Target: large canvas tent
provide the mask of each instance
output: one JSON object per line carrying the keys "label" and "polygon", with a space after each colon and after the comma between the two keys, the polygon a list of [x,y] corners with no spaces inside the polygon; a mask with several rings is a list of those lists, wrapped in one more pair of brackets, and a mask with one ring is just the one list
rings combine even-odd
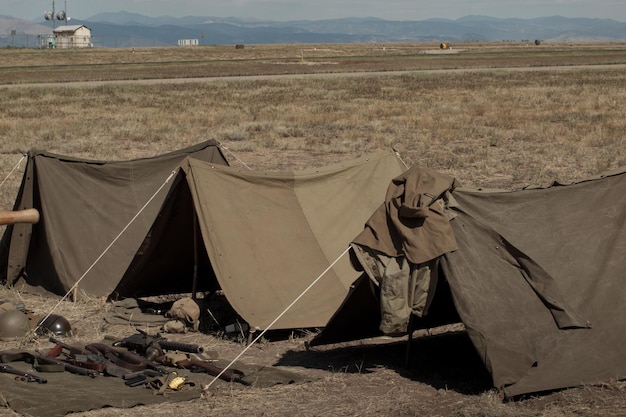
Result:
{"label": "large canvas tent", "polygon": [[[493,384],[510,397],[529,393],[626,378],[626,293],[624,286],[626,269],[626,170],[619,170],[601,176],[569,184],[556,183],[549,187],[512,191],[456,189],[451,192],[456,204],[449,209],[456,215],[450,223],[458,248],[442,255],[440,259],[440,278],[430,313],[414,322],[414,329],[462,321],[473,344],[493,379]],[[312,345],[324,344],[378,335],[379,288],[364,274],[354,285],[348,297]]]}
{"label": "large canvas tent", "polygon": [[15,209],[38,208],[42,220],[36,225],[18,224],[8,227],[3,237],[0,260],[6,283],[27,291],[63,295],[73,288],[94,296],[122,298],[220,288],[235,311],[253,328],[265,329],[314,280],[336,261],[333,267],[292,309],[273,325],[273,329],[323,327],[345,297],[350,286],[358,275],[351,267],[347,258],[339,259],[368,216],[381,203],[388,181],[405,168],[393,151],[381,151],[332,166],[292,172],[257,172],[230,168],[215,141],[153,158],[120,162],[86,161],[38,152],[31,152]]}

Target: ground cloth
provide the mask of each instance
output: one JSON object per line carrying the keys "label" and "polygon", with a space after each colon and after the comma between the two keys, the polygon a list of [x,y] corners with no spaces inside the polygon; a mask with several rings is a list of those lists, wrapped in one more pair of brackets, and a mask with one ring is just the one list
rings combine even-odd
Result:
{"label": "ground cloth", "polygon": [[[30,365],[22,362],[11,362],[11,366],[39,375],[47,379],[48,383],[42,384],[15,380],[13,375],[0,374],[0,413],[3,407],[26,416],[41,417],[61,416],[73,412],[82,412],[106,407],[125,408],[156,403],[185,401],[199,398],[202,392],[202,386],[212,381],[213,377],[204,373],[191,373],[185,370],[175,370],[181,375],[186,375],[195,386],[179,391],[168,391],[163,395],[155,395],[154,390],[142,386],[136,387],[127,387],[122,378],[99,376],[93,378],[62,372],[39,373],[33,370]],[[246,386],[240,383],[217,380],[210,389],[218,389],[230,384],[237,389],[251,389],[267,387],[279,384],[301,383],[308,381],[299,375],[281,368],[237,363],[233,368],[243,373],[243,379],[252,385]],[[219,367],[225,367],[228,363],[224,361],[217,361],[212,363]]]}

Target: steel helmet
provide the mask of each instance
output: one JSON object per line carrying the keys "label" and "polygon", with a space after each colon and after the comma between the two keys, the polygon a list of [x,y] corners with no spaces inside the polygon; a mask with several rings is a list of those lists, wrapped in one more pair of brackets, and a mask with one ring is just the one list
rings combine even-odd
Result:
{"label": "steel helmet", "polygon": [[59,315],[51,314],[38,322],[37,328],[37,333],[41,335],[42,334],[51,333],[55,335],[62,336],[67,336],[71,334],[71,326],[67,319]]}
{"label": "steel helmet", "polygon": [[0,313],[0,339],[17,338],[25,337],[31,329],[28,317],[25,313],[19,310],[8,310]]}

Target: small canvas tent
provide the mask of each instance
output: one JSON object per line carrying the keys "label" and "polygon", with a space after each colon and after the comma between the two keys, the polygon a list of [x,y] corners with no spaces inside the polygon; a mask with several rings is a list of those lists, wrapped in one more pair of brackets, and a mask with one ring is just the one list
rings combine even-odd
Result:
{"label": "small canvas tent", "polygon": [[[0,247],[0,270],[6,283],[36,293],[65,294],[99,257],[103,255],[80,284],[80,289],[97,296],[107,296],[113,293],[122,277],[136,268],[137,253],[142,254],[155,239],[152,225],[161,216],[162,208],[175,195],[179,181],[172,174],[188,156],[215,164],[228,165],[216,141],[207,141],[198,145],[155,157],[125,161],[103,161],[85,160],[38,151],[30,151],[14,209],[37,208],[42,218],[38,224],[15,224],[6,228]],[[170,220],[179,224],[181,233],[192,230],[192,208],[186,213],[167,213]],[[170,242],[170,249],[181,253],[180,240]],[[107,247],[130,222],[129,227],[107,252]],[[193,252],[183,257],[188,260]],[[184,222],[190,227],[181,227]],[[181,275],[186,271],[178,270]]]}
{"label": "small canvas tent", "polygon": [[[626,378],[626,293],[624,286],[626,271],[626,170],[619,170],[601,176],[565,185],[556,183],[549,187],[513,191],[455,189],[450,193],[455,202],[449,206],[454,215],[450,223],[458,248],[440,256],[439,278],[429,314],[414,321],[414,329],[462,321],[472,342],[492,377],[494,386],[500,388],[508,397],[590,383]],[[342,305],[312,345],[324,344],[379,335],[378,323],[381,319],[379,286],[364,273],[353,287]]]}
{"label": "small canvas tent", "polygon": [[[78,289],[94,296],[131,297],[192,291],[194,273],[198,277],[196,290],[222,289],[229,303],[252,328],[264,329],[314,280],[328,268],[348,247],[351,239],[381,200],[389,180],[403,171],[404,167],[393,151],[382,151],[331,166],[293,172],[255,172],[230,168],[215,143],[206,143],[193,148],[158,157],[124,162],[81,161],[43,153],[31,153],[16,208],[34,207],[40,210],[42,220],[36,225],[15,225],[6,229],[0,253],[0,262],[7,283],[26,290],[63,295],[82,277]],[[349,286],[358,276],[345,256],[297,304],[274,325],[273,329],[323,327],[347,294]]]}

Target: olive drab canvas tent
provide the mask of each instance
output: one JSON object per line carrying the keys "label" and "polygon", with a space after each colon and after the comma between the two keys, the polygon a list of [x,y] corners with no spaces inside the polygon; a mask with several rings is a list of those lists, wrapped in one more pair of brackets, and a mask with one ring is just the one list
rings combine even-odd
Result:
{"label": "olive drab canvas tent", "polygon": [[324,326],[343,300],[358,273],[351,267],[348,256],[340,257],[348,248],[352,237],[382,200],[389,180],[406,169],[393,151],[380,151],[354,160],[325,167],[284,173],[253,172],[211,165],[189,158],[184,168],[197,212],[204,243],[221,287],[232,306],[253,328],[264,329],[318,277],[331,265],[336,264],[271,328],[278,329],[318,327]]}
{"label": "olive drab canvas tent", "polygon": [[[597,177],[566,184],[555,183],[548,187],[516,191],[476,190],[457,187],[450,192],[448,222],[457,247],[439,255],[438,280],[429,313],[415,320],[413,330],[460,321],[464,324],[471,341],[492,377],[493,384],[509,397],[525,394],[626,378],[626,170],[621,169]],[[381,293],[379,285],[364,272],[327,326],[311,344],[318,345],[379,335]],[[368,221],[368,227],[378,227],[379,238],[387,233],[410,234],[393,226],[394,219],[387,209],[389,232],[375,218],[380,209]],[[405,256],[406,244],[401,238],[393,256]],[[352,240],[358,245],[367,239],[367,227]],[[412,196],[429,196],[412,189]],[[436,217],[437,213],[431,210],[425,218]],[[399,186],[396,181],[389,188]]]}
{"label": "olive drab canvas tent", "polygon": [[83,161],[42,153],[31,153],[15,208],[34,207],[41,211],[41,221],[34,225],[16,224],[6,229],[0,252],[0,263],[8,284],[30,291],[62,295],[77,285],[78,290],[92,295],[118,298],[221,289],[232,307],[253,328],[264,329],[325,270],[334,265],[272,328],[276,329],[323,327],[345,297],[351,284],[358,276],[342,254],[370,214],[381,202],[389,180],[400,174],[405,167],[393,151],[381,151],[332,166],[292,172],[257,172],[229,167],[215,142],[208,142],[193,148],[153,158],[122,162]]}
{"label": "olive drab canvas tent", "polygon": [[[180,180],[172,175],[184,159],[189,156],[215,164],[227,165],[227,161],[215,141],[208,141],[191,147],[155,157],[126,161],[101,161],[85,160],[43,152],[30,151],[22,182],[13,210],[33,207],[39,210],[41,219],[38,224],[15,224],[6,228],[0,248],[0,270],[6,283],[37,293],[65,294],[98,258],[102,256],[80,283],[79,289],[96,296],[108,296],[114,292],[125,274],[132,275],[138,259],[158,240],[151,227],[162,214],[163,207],[175,210],[165,203],[175,194]],[[171,222],[177,222],[181,233],[191,229],[192,208],[186,213],[172,213],[168,215]],[[170,254],[183,256],[188,261],[193,251],[182,253],[183,239],[170,234]],[[181,262],[178,271],[162,271],[189,276],[187,262]],[[115,240],[128,224],[128,229]],[[152,256],[156,264],[159,256]]]}

